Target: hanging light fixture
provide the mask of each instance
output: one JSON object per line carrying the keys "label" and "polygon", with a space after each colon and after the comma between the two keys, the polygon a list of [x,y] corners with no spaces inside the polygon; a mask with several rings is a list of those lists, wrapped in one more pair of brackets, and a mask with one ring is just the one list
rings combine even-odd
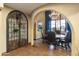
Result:
{"label": "hanging light fixture", "polygon": [[59,13],[55,11],[53,11],[53,13],[52,11],[50,15],[49,13],[49,17],[53,20],[55,20],[59,18]]}

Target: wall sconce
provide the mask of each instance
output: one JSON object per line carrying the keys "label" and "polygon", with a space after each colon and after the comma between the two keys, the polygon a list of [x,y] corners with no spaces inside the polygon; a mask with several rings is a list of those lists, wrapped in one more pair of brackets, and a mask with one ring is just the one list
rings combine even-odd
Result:
{"label": "wall sconce", "polygon": [[4,4],[2,3],[0,3],[0,11],[4,6]]}

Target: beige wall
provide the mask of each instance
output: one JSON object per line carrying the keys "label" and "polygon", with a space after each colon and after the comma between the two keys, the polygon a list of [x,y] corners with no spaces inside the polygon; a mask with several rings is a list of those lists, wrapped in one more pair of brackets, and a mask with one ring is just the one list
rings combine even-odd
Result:
{"label": "beige wall", "polygon": [[37,39],[42,37],[41,32],[38,31],[38,21],[41,21],[43,26],[42,25],[44,31],[45,29],[45,14],[46,13],[42,12],[38,14],[35,19],[36,25],[36,39]]}
{"label": "beige wall", "polygon": [[32,27],[31,22],[31,17],[30,17],[27,15],[26,15],[28,19],[28,43],[31,43],[31,35],[30,37],[31,33],[31,25]]}
{"label": "beige wall", "polygon": [[[79,4],[48,4],[48,5],[40,7],[40,8],[37,9],[32,13],[32,26],[34,22],[34,19],[37,14],[40,13],[41,11],[45,11],[45,10],[55,10],[64,15],[68,18],[68,21],[69,22],[72,30],[72,55],[78,55],[78,49],[76,50],[76,48],[78,48],[78,47],[76,47],[76,45],[79,45],[79,42],[78,41],[79,39],[78,39],[79,38],[78,35],[79,35],[79,29],[78,30],[79,20],[78,20],[79,18],[78,19],[75,19],[76,18],[76,16],[79,16],[75,14],[79,13],[79,8],[78,8],[79,7]],[[32,35],[32,39],[31,39],[31,45],[34,45],[33,35]],[[33,27],[32,27],[32,31],[31,32],[32,32],[32,34],[33,34]],[[77,42],[76,44],[75,42]],[[75,15],[76,15],[76,16]],[[75,48],[75,49],[74,49]]]}
{"label": "beige wall", "polygon": [[[2,26],[1,23],[2,25],[2,20],[1,9],[3,8],[3,4],[1,2],[0,5],[0,28],[1,30]],[[1,46],[2,42],[1,41],[2,37],[1,34],[2,36],[2,31],[0,30],[0,56],[2,52],[1,49],[2,51],[1,47],[2,49],[2,44]]]}
{"label": "beige wall", "polygon": [[[1,41],[2,38],[1,33],[3,32],[0,31],[0,39],[1,37],[0,42],[0,56],[2,51],[1,50],[1,46],[2,42]],[[1,18],[2,20],[1,12],[0,10],[0,28],[1,30],[2,24],[1,26],[2,21]]]}
{"label": "beige wall", "polygon": [[74,28],[74,36],[75,36],[72,42],[73,43],[72,46],[73,46],[72,49],[73,47],[72,54],[75,55],[79,55],[79,27],[78,29],[79,25],[78,27],[79,23],[79,12],[75,14],[70,17],[70,19],[71,19],[73,24],[72,25]]}
{"label": "beige wall", "polygon": [[0,43],[1,41],[0,45],[1,45],[0,49],[0,53],[5,52],[6,52],[6,19],[9,12],[13,10],[14,9],[8,8],[6,8],[6,7],[2,9],[1,12],[1,13],[0,26]]}

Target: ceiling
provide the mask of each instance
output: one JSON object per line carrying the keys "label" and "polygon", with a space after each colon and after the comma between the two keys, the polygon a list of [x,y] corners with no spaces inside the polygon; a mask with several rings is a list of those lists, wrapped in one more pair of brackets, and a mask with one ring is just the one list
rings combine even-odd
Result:
{"label": "ceiling", "polygon": [[30,14],[31,14],[32,11],[37,8],[41,6],[47,4],[45,3],[6,3],[3,5],[10,7],[11,8],[15,8],[13,9],[19,10],[25,13]]}

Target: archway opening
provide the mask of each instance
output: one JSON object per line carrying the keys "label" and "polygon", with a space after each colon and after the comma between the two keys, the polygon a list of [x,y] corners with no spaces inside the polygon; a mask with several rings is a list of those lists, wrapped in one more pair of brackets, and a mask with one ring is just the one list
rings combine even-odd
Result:
{"label": "archway opening", "polygon": [[15,10],[13,11],[12,11],[8,14],[7,19],[7,24],[6,22],[7,28],[7,43],[6,41],[7,45],[7,52],[11,51],[12,50],[16,49],[23,46],[27,45],[28,41],[28,22],[27,18],[24,13],[20,12],[22,11]]}
{"label": "archway opening", "polygon": [[[34,30],[34,33],[33,31],[34,35],[34,45],[39,46],[41,45],[41,41],[42,42],[49,45],[54,43],[53,42],[53,40],[52,42],[53,38],[55,38],[55,42],[57,46],[58,50],[60,48],[66,49],[69,53],[67,54],[71,55],[71,51],[72,41],[72,35],[71,28],[69,24],[69,22],[67,18],[67,17],[60,13],[54,10],[46,10],[42,11],[36,14],[36,16],[34,18],[34,28],[33,26]],[[47,36],[49,32],[54,32],[55,33],[55,37],[51,36],[53,37],[49,36],[49,39],[48,36]]]}

